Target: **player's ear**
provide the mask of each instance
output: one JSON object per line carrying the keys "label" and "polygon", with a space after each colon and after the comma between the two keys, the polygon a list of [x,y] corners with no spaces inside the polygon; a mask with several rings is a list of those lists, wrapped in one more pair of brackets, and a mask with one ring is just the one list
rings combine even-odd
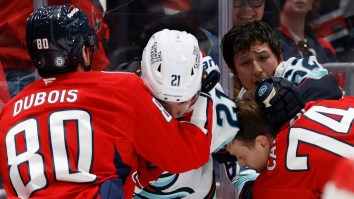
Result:
{"label": "player's ear", "polygon": [[255,140],[256,144],[257,145],[263,149],[267,149],[266,150],[270,147],[270,143],[267,136],[263,135],[258,135]]}
{"label": "player's ear", "polygon": [[279,58],[279,65],[283,60],[284,62],[284,54],[285,53],[281,52]]}

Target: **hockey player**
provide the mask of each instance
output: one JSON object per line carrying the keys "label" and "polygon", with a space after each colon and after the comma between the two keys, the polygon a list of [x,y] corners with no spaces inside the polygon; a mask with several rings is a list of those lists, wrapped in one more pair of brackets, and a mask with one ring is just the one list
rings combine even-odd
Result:
{"label": "hockey player", "polygon": [[[293,58],[283,61],[283,53],[275,32],[272,28],[263,22],[259,21],[255,21],[239,27],[231,29],[228,33],[223,36],[221,47],[224,59],[230,70],[234,75],[235,85],[240,87],[242,91],[235,90],[235,97],[241,98],[243,93],[248,90],[255,90],[262,80],[274,76],[285,77],[299,87],[301,94],[305,100],[305,102],[313,100],[317,97],[309,95],[313,92],[308,92],[308,83],[305,87],[303,83],[305,79],[310,79],[317,84],[315,89],[324,91],[328,94],[327,99],[338,99],[338,95],[343,95],[335,77],[332,75],[318,63],[316,57],[312,56]],[[322,85],[335,85],[330,89],[327,87],[323,88]],[[327,75],[324,80],[315,81]],[[324,84],[321,82],[333,82],[334,83]],[[327,91],[332,90],[331,94]]]}
{"label": "hockey player", "polygon": [[295,95],[300,96],[295,86],[287,80],[282,78],[274,77],[261,82],[255,93],[257,101],[256,103],[253,92],[247,92],[243,98],[237,101],[240,130],[233,141],[227,146],[227,150],[237,157],[240,166],[247,166],[256,170],[261,173],[253,184],[252,197],[247,198],[259,199],[264,198],[270,199],[274,198],[308,198],[323,198],[324,186],[330,178],[338,161],[344,158],[354,157],[354,133],[351,127],[353,122],[354,97],[345,97],[338,100],[322,100],[309,102],[302,111],[296,112],[293,119],[281,125],[271,125],[265,121],[261,105],[266,106],[271,98],[266,97],[273,91],[278,92],[278,88],[286,88]]}
{"label": "hockey player", "polygon": [[[26,31],[27,44],[30,56],[39,73],[44,78],[31,84],[4,106],[0,118],[0,175],[9,198],[132,198],[134,186],[132,178],[133,173],[140,172],[137,167],[137,157],[140,156],[160,168],[175,173],[179,173],[198,168],[209,160],[211,132],[204,129],[204,124],[208,123],[204,114],[205,107],[195,113],[196,117],[200,118],[198,127],[188,122],[180,123],[172,118],[149,92],[141,79],[134,74],[128,73],[84,72],[91,70],[90,61],[97,48],[97,37],[89,24],[87,15],[79,9],[70,5],[62,6],[51,6],[39,8],[28,20]],[[201,67],[200,61],[195,58],[192,62],[194,66]],[[208,104],[204,100],[199,106]]]}
{"label": "hockey player", "polygon": [[[258,85],[265,79],[274,76],[283,77],[294,83],[298,88],[301,95],[297,96],[285,89],[281,89],[283,92],[277,92],[275,97],[269,103],[272,105],[265,108],[266,121],[276,125],[284,123],[292,118],[293,112],[297,112],[301,110],[306,102],[319,99],[339,99],[342,95],[342,91],[335,76],[331,74],[318,63],[316,57],[312,56],[308,57],[293,58],[283,61],[283,53],[275,32],[272,28],[263,22],[255,21],[233,29],[223,36],[221,47],[225,61],[234,75],[235,85],[234,93],[236,98],[241,98],[246,91],[255,91]],[[246,169],[240,170],[237,164],[231,163],[225,163],[228,176],[234,183],[239,195],[249,178],[253,180],[258,176]],[[241,89],[239,92],[238,85]]]}
{"label": "hockey player", "polygon": [[[203,57],[198,46],[198,41],[194,36],[188,33],[174,30],[165,29],[154,34],[150,39],[144,50],[141,70],[143,79],[150,91],[173,117],[177,118],[181,121],[191,121],[192,123],[201,119],[197,115],[203,115],[209,118],[208,123],[205,123],[206,127],[212,129],[212,140],[210,152],[217,152],[225,146],[235,136],[238,131],[238,125],[236,113],[236,107],[233,101],[229,99],[218,82],[220,75],[218,67],[211,57]],[[137,187],[134,198],[200,198],[214,198],[216,195],[216,185],[215,176],[213,172],[213,158],[210,156],[209,162],[197,169],[191,170],[187,172],[175,174],[167,172],[162,173],[157,181],[146,187]],[[203,111],[199,108],[195,109],[202,101],[206,100],[205,95],[209,95],[213,101],[213,106]],[[196,58],[198,62],[203,63],[203,67],[195,65]],[[203,68],[205,73],[202,80]]]}

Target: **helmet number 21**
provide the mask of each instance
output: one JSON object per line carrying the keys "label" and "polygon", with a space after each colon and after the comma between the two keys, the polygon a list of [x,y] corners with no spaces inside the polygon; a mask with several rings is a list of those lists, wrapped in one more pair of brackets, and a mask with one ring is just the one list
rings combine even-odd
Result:
{"label": "helmet number 21", "polygon": [[172,76],[171,86],[180,86],[180,75],[172,75],[171,78]]}

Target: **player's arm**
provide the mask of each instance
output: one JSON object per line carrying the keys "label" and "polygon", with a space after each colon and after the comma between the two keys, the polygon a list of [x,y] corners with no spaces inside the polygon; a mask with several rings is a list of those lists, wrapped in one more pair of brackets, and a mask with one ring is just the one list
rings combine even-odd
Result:
{"label": "player's arm", "polygon": [[307,56],[309,57],[296,58],[294,57],[290,58],[286,61],[281,62],[277,67],[274,76],[277,77],[282,77],[287,79],[297,86],[305,78],[318,79],[328,74],[328,70],[324,68],[323,67],[317,60],[315,56]]}
{"label": "player's arm", "polygon": [[212,157],[220,163],[236,163],[236,157],[230,154],[226,151],[224,147],[234,138],[239,129],[236,111],[236,106],[234,102],[225,94],[219,82],[220,78],[220,72],[219,68],[212,58],[208,56],[202,58],[203,64],[204,74],[203,79],[202,90],[208,92],[212,98],[213,102],[213,108],[212,133],[213,131],[212,138],[211,147]]}
{"label": "player's arm", "polygon": [[[207,114],[203,111],[193,113],[198,119],[195,124],[185,122],[181,123],[171,117],[158,102],[155,98],[153,98],[143,83],[139,78],[136,85],[136,89],[135,95],[132,100],[136,106],[134,110],[134,118],[136,118],[136,123],[134,126],[135,132],[131,140],[138,153],[145,159],[164,170],[174,173],[180,173],[200,167],[208,161],[210,154],[210,149],[211,133],[205,129],[208,122]],[[197,106],[204,106],[204,109],[211,111],[212,101],[208,98],[201,96],[201,100],[196,101],[201,104]]]}
{"label": "player's arm", "polygon": [[342,89],[339,84],[337,77],[334,74],[330,73],[318,79],[308,78],[303,79],[302,81],[297,87],[305,103],[312,101],[321,100],[319,99],[335,100],[339,99],[343,97],[343,93]]}
{"label": "player's arm", "polygon": [[202,91],[208,92],[212,99],[213,103],[213,114],[212,116],[213,120],[211,120],[210,125],[212,125],[212,136],[211,151],[213,155],[219,162],[229,161],[233,161],[236,159],[230,156],[226,150],[223,150],[226,145],[231,141],[232,141],[239,129],[236,111],[236,106],[234,102],[225,94],[219,82],[220,78],[220,71],[218,66],[210,56],[207,56],[202,59],[203,63],[203,67],[204,73],[202,84]]}
{"label": "player's arm", "polygon": [[336,76],[328,72],[317,60],[315,56],[308,56],[310,57],[296,58],[291,58],[279,64],[276,69],[274,76],[277,77],[282,77],[287,79],[297,86],[302,97],[305,103],[315,100],[324,99],[338,99],[342,97],[343,93]]}
{"label": "player's arm", "polygon": [[208,93],[219,83],[220,77],[220,72],[219,68],[212,58],[210,56],[206,56],[202,58],[203,68],[202,88],[202,92]]}

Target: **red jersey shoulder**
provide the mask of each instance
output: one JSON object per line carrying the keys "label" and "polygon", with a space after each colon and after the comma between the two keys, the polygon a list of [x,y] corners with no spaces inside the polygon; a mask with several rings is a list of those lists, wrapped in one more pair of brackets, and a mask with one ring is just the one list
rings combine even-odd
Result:
{"label": "red jersey shoulder", "polygon": [[[76,85],[77,84],[90,84],[95,83],[103,85],[116,85],[120,87],[130,87],[137,83],[137,82],[141,82],[142,84],[142,81],[140,77],[133,73],[125,72],[118,72],[98,71],[93,71],[89,72],[77,72],[59,75],[52,77],[46,78],[48,79],[52,79],[54,83],[55,80],[62,81],[66,81],[70,82],[74,81]],[[45,79],[44,77],[43,81],[47,81]]]}
{"label": "red jersey shoulder", "polygon": [[311,107],[316,105],[317,106],[323,106],[335,108],[343,108],[348,106],[353,106],[354,102],[354,97],[352,96],[346,96],[338,100],[324,100],[312,101],[306,104],[305,109],[306,110],[310,109]]}

